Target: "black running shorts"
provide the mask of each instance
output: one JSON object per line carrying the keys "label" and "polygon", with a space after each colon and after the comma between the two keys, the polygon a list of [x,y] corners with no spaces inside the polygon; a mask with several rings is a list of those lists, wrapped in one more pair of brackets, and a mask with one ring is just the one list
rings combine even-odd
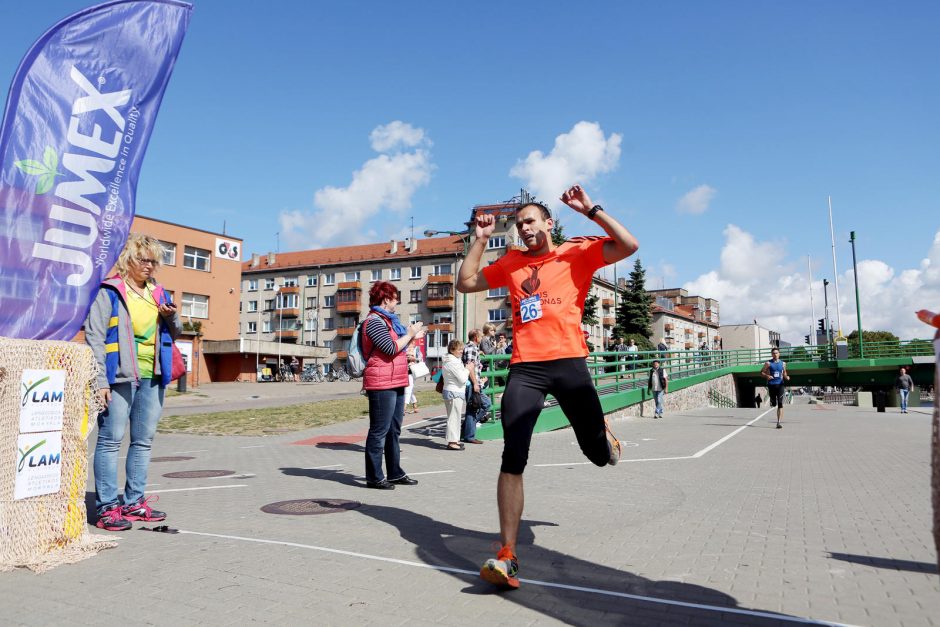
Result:
{"label": "black running shorts", "polygon": [[776,405],[778,407],[782,407],[784,400],[784,385],[774,384],[770,384],[767,386],[768,390],[768,396],[772,405]]}
{"label": "black running shorts", "polygon": [[571,424],[582,452],[597,466],[604,466],[609,462],[610,452],[606,434],[603,410],[584,358],[567,358],[549,361],[511,364],[506,389],[501,402],[501,420],[504,433],[504,447],[500,471],[512,474],[522,474],[527,463],[531,438],[547,394],[554,396]]}

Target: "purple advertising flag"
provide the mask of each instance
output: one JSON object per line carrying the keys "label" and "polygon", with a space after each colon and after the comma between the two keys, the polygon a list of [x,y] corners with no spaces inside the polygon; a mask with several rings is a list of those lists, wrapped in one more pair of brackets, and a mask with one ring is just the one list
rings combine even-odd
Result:
{"label": "purple advertising flag", "polygon": [[13,79],[0,132],[0,330],[0,336],[28,339],[71,339],[79,331],[95,293],[124,246],[135,211],[136,183],[149,138],[191,15],[192,5],[174,0],[117,0],[81,11],[56,24],[35,43],[24,58]]}

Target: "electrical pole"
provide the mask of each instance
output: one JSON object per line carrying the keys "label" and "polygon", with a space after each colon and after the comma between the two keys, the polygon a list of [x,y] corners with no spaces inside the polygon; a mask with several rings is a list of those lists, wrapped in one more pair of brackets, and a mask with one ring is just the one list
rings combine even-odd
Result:
{"label": "electrical pole", "polygon": [[850,231],[850,242],[852,249],[853,267],[853,271],[855,286],[855,294],[857,310],[857,322],[859,345],[859,357],[864,359],[864,349],[861,316],[859,293],[859,285],[858,281],[856,257],[855,242],[855,231]]}

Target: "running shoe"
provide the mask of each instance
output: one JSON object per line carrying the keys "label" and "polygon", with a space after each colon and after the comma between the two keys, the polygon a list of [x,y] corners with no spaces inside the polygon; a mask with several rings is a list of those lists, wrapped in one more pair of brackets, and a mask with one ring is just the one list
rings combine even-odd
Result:
{"label": "running shoe", "polygon": [[488,559],[483,565],[480,571],[481,578],[490,583],[504,588],[513,589],[519,588],[520,583],[517,577],[518,571],[518,560],[510,547],[504,545],[499,551],[496,558]]}
{"label": "running shoe", "polygon": [[96,527],[109,531],[123,531],[132,529],[132,523],[122,515],[122,508],[117,504],[109,508],[99,512],[99,517],[96,523]]}
{"label": "running shoe", "polygon": [[150,499],[157,499],[160,497],[152,496],[129,505],[125,505],[121,510],[122,516],[129,521],[144,521],[149,522],[165,520],[166,516],[165,512],[152,509],[149,505]]}
{"label": "running shoe", "polygon": [[605,429],[610,451],[610,455],[608,463],[610,465],[615,465],[620,461],[622,450],[620,442],[612,432],[610,426],[609,421],[605,418]]}

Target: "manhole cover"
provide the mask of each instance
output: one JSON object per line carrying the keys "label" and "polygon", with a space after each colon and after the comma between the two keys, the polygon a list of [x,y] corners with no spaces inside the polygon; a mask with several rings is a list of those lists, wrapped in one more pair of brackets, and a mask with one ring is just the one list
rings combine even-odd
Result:
{"label": "manhole cover", "polygon": [[266,513],[288,515],[309,515],[339,513],[355,509],[361,506],[360,502],[334,499],[299,499],[272,503],[261,507],[261,511]]}
{"label": "manhole cover", "polygon": [[226,476],[235,474],[235,471],[229,470],[195,470],[191,471],[183,471],[167,473],[162,476],[167,478],[205,478]]}
{"label": "manhole cover", "polygon": [[185,461],[195,459],[191,456],[163,456],[161,457],[153,457],[150,461],[155,463],[164,462],[174,462]]}

